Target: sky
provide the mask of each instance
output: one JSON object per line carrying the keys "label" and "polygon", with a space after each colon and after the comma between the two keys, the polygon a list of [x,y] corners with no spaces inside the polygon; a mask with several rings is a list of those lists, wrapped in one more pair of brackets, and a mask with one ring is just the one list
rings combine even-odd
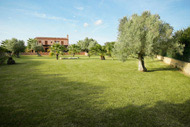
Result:
{"label": "sky", "polygon": [[103,44],[106,42],[115,41],[117,40],[119,20],[125,16],[131,17],[130,16],[135,13],[139,15],[144,11],[149,11],[153,14],[159,14],[163,21],[168,23],[173,27],[175,31],[186,28],[190,26],[190,0],[0,0],[0,41],[7,39],[16,38],[20,40],[24,40],[26,44],[28,38],[43,37],[65,37],[69,34],[69,43],[72,44],[77,43],[78,40],[82,40],[86,37],[92,38],[98,41],[98,43]]}

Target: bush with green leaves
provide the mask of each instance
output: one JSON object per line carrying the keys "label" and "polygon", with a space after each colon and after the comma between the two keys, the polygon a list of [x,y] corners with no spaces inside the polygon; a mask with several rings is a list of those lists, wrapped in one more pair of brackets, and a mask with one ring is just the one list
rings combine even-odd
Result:
{"label": "bush with green leaves", "polygon": [[6,52],[6,49],[1,46],[0,47],[0,65],[4,63],[5,63],[6,59],[7,61],[8,56]]}

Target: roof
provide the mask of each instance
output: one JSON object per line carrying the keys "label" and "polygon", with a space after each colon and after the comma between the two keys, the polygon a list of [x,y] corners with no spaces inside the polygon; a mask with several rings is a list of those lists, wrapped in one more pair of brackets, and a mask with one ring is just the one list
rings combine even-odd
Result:
{"label": "roof", "polygon": [[35,39],[50,40],[68,40],[68,38],[62,38],[50,37],[36,37]]}

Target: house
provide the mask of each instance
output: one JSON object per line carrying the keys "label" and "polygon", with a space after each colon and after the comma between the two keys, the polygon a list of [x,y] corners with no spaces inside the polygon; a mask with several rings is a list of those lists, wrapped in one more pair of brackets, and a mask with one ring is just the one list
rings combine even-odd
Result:
{"label": "house", "polygon": [[41,44],[43,47],[45,51],[46,52],[47,52],[51,45],[55,44],[56,43],[61,44],[59,45],[64,45],[66,48],[69,44],[69,35],[67,35],[67,38],[63,38],[49,37],[38,37],[34,38],[38,41],[38,44]]}

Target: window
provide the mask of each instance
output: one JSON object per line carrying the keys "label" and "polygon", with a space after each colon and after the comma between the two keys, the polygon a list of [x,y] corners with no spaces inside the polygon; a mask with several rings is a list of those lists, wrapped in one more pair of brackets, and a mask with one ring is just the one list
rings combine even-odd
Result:
{"label": "window", "polygon": [[55,41],[55,43],[59,43],[59,41]]}
{"label": "window", "polygon": [[65,42],[61,41],[61,45],[64,45],[64,43]]}

